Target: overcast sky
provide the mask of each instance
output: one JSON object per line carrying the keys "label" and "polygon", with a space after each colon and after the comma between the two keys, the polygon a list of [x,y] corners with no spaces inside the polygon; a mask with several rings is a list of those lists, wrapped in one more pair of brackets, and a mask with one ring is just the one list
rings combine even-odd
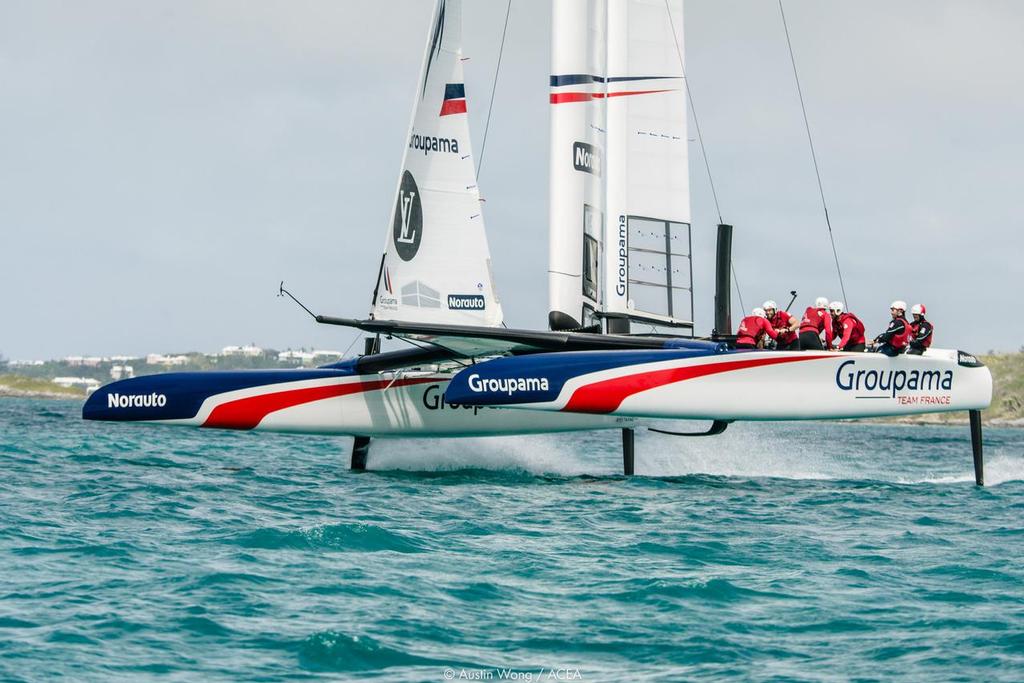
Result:
{"label": "overcast sky", "polygon": [[[0,283],[3,294],[0,352],[11,359],[218,349],[228,344],[345,349],[355,333],[339,328],[319,328],[297,308],[273,296],[282,278],[319,313],[366,316],[398,173],[432,3],[425,0],[138,1],[4,0],[0,2]],[[1020,312],[1023,220],[1017,206],[1024,177],[1024,2],[977,0],[786,1],[785,5],[851,305],[876,333],[893,298],[927,302],[939,347],[1016,350],[1024,343]],[[799,290],[798,308],[816,296],[840,297],[777,4],[774,0],[686,0],[687,69],[725,219],[736,225],[735,262],[746,307]],[[510,326],[544,326],[546,321],[549,4],[543,0],[515,0],[480,181],[497,285]],[[467,0],[464,19],[467,95],[476,148],[480,143],[506,3],[497,0]],[[715,212],[696,143],[690,143],[698,332],[710,330]]]}

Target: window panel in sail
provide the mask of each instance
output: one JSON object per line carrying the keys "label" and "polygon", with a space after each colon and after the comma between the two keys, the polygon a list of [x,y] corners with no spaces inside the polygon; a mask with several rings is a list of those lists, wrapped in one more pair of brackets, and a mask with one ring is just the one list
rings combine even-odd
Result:
{"label": "window panel in sail", "polygon": [[693,316],[690,224],[636,216],[629,216],[628,221],[628,295],[631,310],[641,316],[645,314],[678,321],[692,321]]}

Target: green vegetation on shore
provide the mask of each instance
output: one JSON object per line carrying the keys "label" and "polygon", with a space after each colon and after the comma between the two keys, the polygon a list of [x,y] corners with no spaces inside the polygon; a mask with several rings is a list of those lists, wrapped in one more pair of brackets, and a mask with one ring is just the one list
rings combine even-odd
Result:
{"label": "green vegetation on shore", "polygon": [[983,360],[990,369],[994,382],[994,392],[992,405],[986,413],[986,419],[1002,421],[1021,421],[1024,426],[1024,353],[1020,352],[1009,354],[997,354],[984,356]]}
{"label": "green vegetation on shore", "polygon": [[17,374],[0,374],[0,396],[40,397],[51,398],[85,398],[85,391],[80,387],[65,387],[58,385],[47,379],[38,378]]}
{"label": "green vegetation on shore", "polygon": [[[990,353],[979,357],[989,369],[993,378],[993,398],[990,408],[982,413],[984,423],[993,426],[1013,426],[1024,427],[1024,351],[1015,353]],[[968,420],[966,412],[956,412],[936,413],[898,417],[874,418],[863,421],[872,422],[915,424],[966,424]]]}

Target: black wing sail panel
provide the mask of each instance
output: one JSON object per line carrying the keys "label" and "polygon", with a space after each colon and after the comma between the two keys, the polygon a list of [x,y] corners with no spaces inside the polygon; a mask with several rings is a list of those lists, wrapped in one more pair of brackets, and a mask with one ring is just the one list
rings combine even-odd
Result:
{"label": "black wing sail panel", "polygon": [[371,333],[410,339],[446,349],[457,355],[468,357],[536,352],[629,349],[695,348],[721,352],[727,351],[726,346],[721,343],[669,337],[595,334],[456,325],[385,320],[362,320],[319,315],[315,317],[318,323],[355,328]]}

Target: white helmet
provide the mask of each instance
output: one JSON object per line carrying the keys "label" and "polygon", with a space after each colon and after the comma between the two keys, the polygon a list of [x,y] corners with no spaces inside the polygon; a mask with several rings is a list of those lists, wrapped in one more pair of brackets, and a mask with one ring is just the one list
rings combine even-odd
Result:
{"label": "white helmet", "polygon": [[829,304],[829,310],[837,315],[842,314],[844,310],[844,306],[843,302],[838,301],[834,301]]}
{"label": "white helmet", "polygon": [[824,297],[818,297],[815,301],[815,308],[827,308],[829,304],[828,298]]}
{"label": "white helmet", "polygon": [[759,317],[766,318],[766,311],[762,308],[758,307],[753,309],[752,312],[753,315]]}
{"label": "white helmet", "polygon": [[778,310],[778,304],[773,300],[767,300],[762,304],[762,308],[767,309]]}
{"label": "white helmet", "polygon": [[914,315],[920,315],[924,316],[926,313],[926,307],[922,304],[914,304],[910,312]]}
{"label": "white helmet", "polygon": [[907,308],[907,304],[901,300],[897,300],[892,302],[891,307],[892,309],[896,309],[900,311],[905,312]]}

